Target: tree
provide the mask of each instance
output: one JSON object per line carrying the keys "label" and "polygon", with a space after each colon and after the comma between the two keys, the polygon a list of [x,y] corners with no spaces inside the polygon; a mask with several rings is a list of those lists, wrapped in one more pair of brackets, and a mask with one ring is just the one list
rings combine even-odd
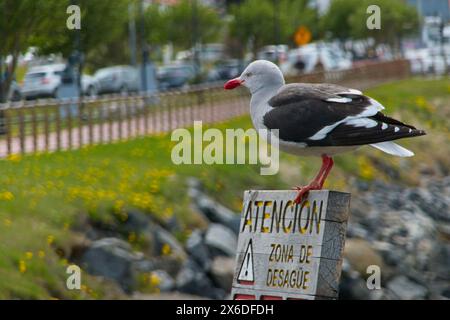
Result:
{"label": "tree", "polygon": [[[358,39],[371,37],[375,39],[376,43],[386,43],[391,45],[395,50],[399,51],[401,40],[404,36],[417,32],[419,24],[419,17],[416,9],[400,0],[364,0],[357,10],[353,13],[349,19],[351,29],[351,33],[353,37]],[[366,23],[369,15],[366,11],[369,5],[376,5],[380,7],[381,29],[368,29]]]}
{"label": "tree", "polygon": [[173,43],[176,48],[183,49],[187,49],[198,43],[206,43],[216,41],[220,34],[222,23],[218,14],[214,9],[208,6],[204,5],[198,0],[181,0],[176,4],[169,7],[163,12],[162,17],[165,21],[162,24],[165,28],[167,35],[166,39]]}
{"label": "tree", "polygon": [[232,20],[229,27],[229,35],[232,42],[242,45],[238,50],[242,56],[245,46],[251,44],[253,55],[255,56],[258,49],[265,45],[274,44],[279,40],[280,44],[293,44],[293,39],[295,32],[300,25],[307,26],[312,32],[314,37],[318,37],[318,20],[317,11],[309,6],[309,1],[305,0],[281,0],[276,2],[271,0],[248,0],[239,5],[231,5]]}
{"label": "tree", "polygon": [[66,10],[69,2],[63,1],[58,1],[64,3],[63,10],[59,10],[50,15],[51,33],[34,33],[31,42],[39,48],[39,53],[46,54],[58,52],[67,57],[74,51],[74,36],[79,31],[81,51],[85,54],[86,62],[94,67],[103,66],[117,59],[113,59],[119,55],[120,59],[124,59],[124,55],[127,51],[127,36],[128,6],[133,0],[78,0],[74,2],[80,7],[81,13],[81,30],[69,30],[66,25],[66,21],[68,17]]}
{"label": "tree", "polygon": [[[56,12],[66,9],[61,6],[61,1],[55,0],[42,1],[28,0],[0,0],[0,37],[1,41],[0,50],[0,102],[4,101],[14,75],[20,53],[24,53],[31,44],[31,34],[50,34],[51,30],[51,25],[47,19],[41,18],[51,16]],[[8,55],[12,58],[9,66],[4,70],[5,66],[3,62]]]}
{"label": "tree", "polygon": [[352,35],[350,20],[355,11],[361,8],[363,4],[361,0],[333,0],[327,12],[322,18],[320,23],[321,27],[322,33],[331,38],[336,38],[342,41],[349,39]]}
{"label": "tree", "polygon": [[[168,21],[167,12],[161,5],[157,4],[151,4],[147,9],[145,13],[145,25],[146,29],[147,41],[152,45],[162,45],[168,43],[168,36],[167,32],[170,21]],[[186,19],[190,19],[187,16]]]}

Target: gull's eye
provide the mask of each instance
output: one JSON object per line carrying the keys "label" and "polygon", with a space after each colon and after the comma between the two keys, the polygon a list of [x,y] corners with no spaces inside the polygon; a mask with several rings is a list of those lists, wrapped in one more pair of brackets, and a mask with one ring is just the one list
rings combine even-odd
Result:
{"label": "gull's eye", "polygon": [[251,77],[253,74],[250,72],[248,72],[244,75],[247,77]]}

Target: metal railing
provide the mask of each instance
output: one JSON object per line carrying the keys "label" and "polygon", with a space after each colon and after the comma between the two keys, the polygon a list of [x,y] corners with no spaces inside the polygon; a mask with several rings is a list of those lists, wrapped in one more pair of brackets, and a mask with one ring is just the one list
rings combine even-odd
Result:
{"label": "metal railing", "polygon": [[[112,142],[141,136],[168,132],[177,128],[190,127],[196,119],[207,124],[223,121],[248,113],[249,94],[243,87],[230,91],[223,90],[222,84],[194,86],[188,90],[167,92],[150,95],[111,95],[92,98],[65,100],[57,100],[53,99],[33,101],[25,101],[0,105],[0,129],[3,133],[0,137],[0,157],[8,156],[12,154],[75,149],[87,145]],[[404,60],[395,61],[371,64],[347,70],[311,73],[291,78],[286,82],[331,82],[362,89],[384,82],[409,77],[409,63]]]}

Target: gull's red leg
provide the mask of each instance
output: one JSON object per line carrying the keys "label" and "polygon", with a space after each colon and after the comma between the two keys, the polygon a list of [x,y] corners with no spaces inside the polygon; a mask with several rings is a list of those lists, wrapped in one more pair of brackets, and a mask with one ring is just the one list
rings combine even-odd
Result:
{"label": "gull's red leg", "polygon": [[322,189],[325,181],[332,168],[334,164],[334,162],[332,158],[331,157],[327,157],[328,159],[328,164],[324,171],[322,176],[321,177],[319,181],[320,187],[320,189]]}
{"label": "gull's red leg", "polygon": [[294,188],[298,191],[298,193],[294,201],[297,205],[301,202],[310,190],[318,190],[322,189],[324,183],[328,175],[332,168],[334,163],[332,158],[326,155],[322,155],[322,165],[318,173],[312,182],[306,186],[302,187],[298,187]]}

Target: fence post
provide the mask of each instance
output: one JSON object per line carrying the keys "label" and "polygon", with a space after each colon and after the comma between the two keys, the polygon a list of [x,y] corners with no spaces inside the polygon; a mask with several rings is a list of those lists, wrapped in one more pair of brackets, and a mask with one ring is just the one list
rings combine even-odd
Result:
{"label": "fence post", "polygon": [[5,119],[5,127],[7,143],[7,155],[11,155],[12,153],[12,149],[11,151],[12,145],[12,135],[11,116],[11,109],[5,109],[5,111],[3,112]]}
{"label": "fence post", "polygon": [[35,108],[32,108],[31,115],[31,128],[32,134],[33,152],[36,152],[37,150],[37,121],[36,112]]}
{"label": "fence post", "polygon": [[23,155],[25,152],[25,125],[24,112],[23,108],[20,108],[19,111],[19,115],[18,119],[19,125],[19,133],[20,147],[20,151]]}
{"label": "fence post", "polygon": [[56,111],[55,116],[56,124],[55,122],[56,138],[56,148],[59,152],[61,149],[61,116],[60,111],[61,106],[60,104],[56,104],[54,110]]}
{"label": "fence post", "polygon": [[72,134],[73,133],[72,130],[72,108],[71,104],[68,104],[64,107],[66,107],[67,121],[67,128],[68,144],[68,148],[70,151],[73,147],[72,142],[73,137]]}
{"label": "fence post", "polygon": [[113,140],[113,124],[114,126],[113,119],[113,113],[111,109],[111,106],[107,104],[107,114],[108,120],[107,118],[108,124],[108,142],[112,142]]}

